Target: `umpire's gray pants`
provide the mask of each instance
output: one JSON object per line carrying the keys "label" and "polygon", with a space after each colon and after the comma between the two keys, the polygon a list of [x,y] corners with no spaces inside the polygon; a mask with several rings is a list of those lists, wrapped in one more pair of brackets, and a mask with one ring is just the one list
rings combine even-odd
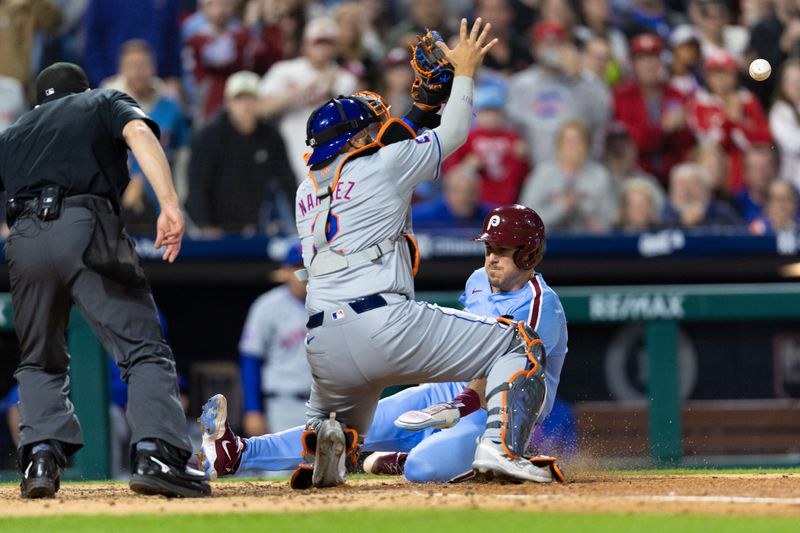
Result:
{"label": "umpire's gray pants", "polygon": [[[383,389],[389,385],[435,382],[465,381],[487,376],[487,392],[492,390],[528,364],[524,346],[515,334],[515,330],[500,323],[463,312],[422,302],[410,301],[399,295],[382,295],[390,302],[388,306],[357,314],[345,304],[343,317],[335,320],[332,312],[325,312],[323,326],[309,330],[306,340],[307,355],[313,374],[312,388],[307,411],[308,420],[327,416],[332,411],[337,412],[337,419],[365,435]],[[489,399],[488,408],[501,407],[502,395],[498,394]],[[491,438],[499,437],[500,429],[488,429],[484,436]]]}
{"label": "umpire's gray pants", "polygon": [[[112,214],[101,215],[85,207],[64,207],[59,219],[47,222],[31,217],[19,219],[12,227],[5,250],[9,267],[15,329],[21,345],[22,359],[15,376],[19,384],[20,410],[20,447],[50,439],[60,441],[68,455],[78,450],[84,443],[80,426],[69,398],[70,385],[68,374],[69,363],[65,335],[70,309],[73,302],[121,369],[122,378],[128,385],[127,418],[131,428],[133,443],[146,438],[159,438],[181,449],[191,452],[183,410],[179,399],[174,359],[170,349],[163,339],[155,305],[149,287],[134,288],[94,271],[85,265],[83,255],[95,238],[97,225],[107,223]],[[120,247],[132,245],[124,234]]]}

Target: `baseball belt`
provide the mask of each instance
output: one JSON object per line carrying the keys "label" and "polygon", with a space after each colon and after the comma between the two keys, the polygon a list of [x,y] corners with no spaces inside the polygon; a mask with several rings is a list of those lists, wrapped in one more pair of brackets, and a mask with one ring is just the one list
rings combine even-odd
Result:
{"label": "baseball belt", "polygon": [[[99,196],[87,194],[66,197],[62,199],[59,208],[80,207],[89,209],[98,212],[111,214],[116,213],[109,199]],[[38,197],[33,199],[19,201],[13,198],[7,201],[7,224],[10,229],[18,219],[33,216],[40,217],[39,210],[41,203]]]}
{"label": "baseball belt", "polygon": [[[348,302],[347,304],[353,311],[359,314],[388,305],[386,299],[380,294],[373,294]],[[306,326],[309,330],[323,325],[325,312],[319,312],[309,316]]]}

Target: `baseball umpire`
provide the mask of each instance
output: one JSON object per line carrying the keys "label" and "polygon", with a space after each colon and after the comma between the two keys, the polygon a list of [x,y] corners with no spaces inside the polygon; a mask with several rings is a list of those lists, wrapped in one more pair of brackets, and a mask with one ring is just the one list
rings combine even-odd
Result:
{"label": "baseball umpire", "polygon": [[168,163],[158,140],[159,128],[127,94],[112,90],[90,90],[85,72],[75,64],[57,63],[43,70],[36,79],[37,106],[0,135],[0,182],[8,194],[7,216],[10,230],[5,249],[9,267],[15,327],[23,355],[16,373],[20,396],[20,429],[19,462],[22,473],[21,492],[23,498],[52,497],[59,488],[60,474],[70,456],[82,447],[83,435],[69,398],[69,355],[66,350],[65,333],[71,305],[75,303],[108,352],[112,354],[129,386],[127,416],[132,432],[130,488],[140,494],[193,497],[210,495],[210,488],[201,473],[185,466],[192,451],[179,398],[173,353],[163,339],[153,298],[133,245],[119,219],[120,197],[128,182],[127,151],[130,147],[157,195],[161,210],[157,223],[156,248],[166,246],[163,259],[172,263],[179,254],[184,224]]}

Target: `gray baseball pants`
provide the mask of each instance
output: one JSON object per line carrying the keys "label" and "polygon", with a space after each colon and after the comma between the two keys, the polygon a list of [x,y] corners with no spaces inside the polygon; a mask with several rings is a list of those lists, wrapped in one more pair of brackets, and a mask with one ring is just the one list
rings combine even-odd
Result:
{"label": "gray baseball pants", "polygon": [[[155,437],[191,453],[183,411],[179,398],[173,354],[163,338],[153,298],[130,241],[106,201],[97,201],[98,210],[82,207],[63,207],[60,218],[45,223],[32,215],[15,221],[6,243],[6,256],[9,266],[15,329],[20,342],[22,357],[15,376],[19,384],[21,448],[33,443],[53,439],[59,441],[66,455],[76,452],[83,444],[82,432],[69,398],[70,386],[68,373],[70,356],[67,352],[65,333],[71,307],[74,302],[105,348],[120,367],[123,380],[128,384],[127,418],[131,428],[132,442]],[[103,268],[88,267],[84,259],[91,247],[91,257]]]}
{"label": "gray baseball pants", "polygon": [[[467,313],[422,302],[407,300],[404,296],[383,294],[389,305],[359,314],[344,305],[344,316],[335,320],[333,312],[325,312],[323,325],[309,330],[306,342],[307,354],[313,376],[312,390],[307,408],[308,419],[326,418],[331,411],[337,412],[337,419],[365,435],[383,389],[389,385],[435,382],[465,381],[487,377],[486,391],[492,390],[528,365],[524,344],[517,338],[513,328]],[[496,394],[489,401],[488,408],[501,407],[502,395]],[[486,429],[485,437],[499,439],[500,429]]]}

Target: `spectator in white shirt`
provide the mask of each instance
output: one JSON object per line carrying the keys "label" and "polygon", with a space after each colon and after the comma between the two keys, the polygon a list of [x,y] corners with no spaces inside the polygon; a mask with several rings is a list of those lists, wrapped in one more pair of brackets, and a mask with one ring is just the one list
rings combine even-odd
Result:
{"label": "spectator in white shirt", "polygon": [[769,114],[769,125],[774,140],[780,151],[781,160],[780,175],[781,179],[788,181],[800,190],[800,58],[793,58],[786,61],[781,68],[775,100]]}
{"label": "spectator in white shirt", "polygon": [[338,53],[339,27],[333,19],[320,17],[307,22],[303,39],[303,55],[298,58],[276,62],[262,79],[259,90],[260,98],[260,112],[264,117],[276,119],[287,150],[288,157],[298,183],[305,179],[307,170],[303,156],[310,149],[305,145],[307,120],[314,109],[329,99],[340,94],[349,95],[357,90],[357,79],[334,61]]}

